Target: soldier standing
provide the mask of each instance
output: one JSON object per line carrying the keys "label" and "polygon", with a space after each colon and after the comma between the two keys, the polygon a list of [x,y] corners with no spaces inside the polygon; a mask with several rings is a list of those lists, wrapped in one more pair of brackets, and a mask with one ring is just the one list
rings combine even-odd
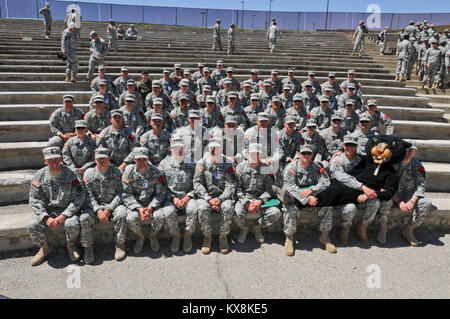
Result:
{"label": "soldier standing", "polygon": [[217,18],[216,23],[214,26],[213,41],[213,45],[212,50],[215,51],[218,47],[221,52],[223,50],[222,45],[221,39],[222,35],[220,30],[220,26],[221,20]]}
{"label": "soldier standing", "polygon": [[413,53],[413,48],[409,40],[409,35],[405,33],[404,37],[404,41],[403,39],[397,46],[397,64],[396,75],[395,80],[404,81],[406,81],[407,77],[407,71],[408,65]]}
{"label": "soldier standing", "polygon": [[51,31],[52,17],[50,9],[50,3],[46,2],[45,7],[40,9],[39,12],[39,13],[43,15],[44,17],[45,38],[48,39],[50,36]]}
{"label": "soldier standing", "polygon": [[353,39],[354,41],[356,36],[356,40],[353,49],[352,55],[355,55],[356,51],[359,46],[359,55],[361,58],[364,47],[365,40],[365,36],[368,34],[368,30],[364,24],[364,20],[361,20],[353,35],[352,41]]}
{"label": "soldier standing", "polygon": [[169,155],[169,151],[171,134],[167,130],[163,129],[164,121],[161,115],[157,113],[153,113],[150,120],[151,130],[143,134],[140,140],[140,146],[148,149],[148,156],[150,161],[153,165],[158,166],[165,157]]}
{"label": "soldier standing", "polygon": [[443,56],[442,52],[438,47],[438,43],[434,38],[430,42],[432,47],[426,50],[423,61],[425,72],[424,79],[423,77],[422,89],[429,79],[429,84],[428,88],[437,88],[437,83],[433,83],[438,69],[441,70],[443,63]]}
{"label": "soldier standing", "polygon": [[271,26],[269,28],[267,32],[266,37],[269,41],[271,46],[271,48],[270,52],[272,53],[275,51],[278,35],[281,39],[281,34],[277,26],[277,22],[273,22]]}
{"label": "soldier standing", "polygon": [[384,55],[384,51],[386,50],[387,42],[387,32],[389,29],[389,27],[385,25],[384,30],[380,31],[379,35],[378,33],[378,38],[380,42],[379,44],[380,48],[380,55]]}
{"label": "soldier standing", "polygon": [[228,31],[228,50],[227,54],[229,55],[233,55],[235,50],[235,24],[231,24],[231,25]]}
{"label": "soldier standing", "polygon": [[109,39],[108,45],[110,48],[114,48],[115,51],[118,52],[118,45],[117,32],[117,28],[113,19],[110,19],[109,22],[109,26],[108,24],[107,29],[108,41]]}
{"label": "soldier standing", "polygon": [[98,35],[95,31],[91,31],[90,35],[91,39],[90,46],[90,51],[91,53],[89,61],[89,68],[87,78],[89,82],[93,79],[93,75],[95,68],[99,65],[104,65],[104,58],[108,52],[108,44],[101,38]]}
{"label": "soldier standing", "polygon": [[115,247],[116,245],[115,256],[115,260],[120,261],[126,257],[126,252],[125,243],[127,231],[127,225],[126,221],[127,213],[126,209],[122,201],[123,188],[121,180],[122,171],[110,164],[109,150],[101,147],[95,150],[95,160],[96,166],[86,170],[83,179],[96,220],[105,223],[112,221],[114,225]]}
{"label": "soldier standing", "polygon": [[[80,232],[80,220],[82,225],[94,220],[92,214],[86,211],[81,211],[86,197],[85,191],[73,171],[62,164],[61,152],[59,148],[55,147],[48,147],[43,149],[44,161],[46,166],[37,172],[30,186],[29,203],[34,212],[32,217],[27,226],[28,233],[30,234],[31,241],[40,248],[39,252],[32,258],[31,265],[36,266],[42,264],[53,249],[49,244],[47,238],[48,229],[55,230],[64,228],[66,241],[70,259],[74,262],[80,260],[80,254],[77,249],[75,244]],[[94,260],[92,246],[85,245],[85,261],[90,262]],[[86,244],[86,229],[82,226],[81,233],[81,243]]]}
{"label": "soldier standing", "polygon": [[61,51],[67,59],[66,75],[65,82],[71,82],[75,83],[78,72],[78,68],[79,64],[76,51],[76,45],[75,32],[74,34],[75,28],[75,24],[71,23],[68,29],[66,29],[62,32],[61,43]]}

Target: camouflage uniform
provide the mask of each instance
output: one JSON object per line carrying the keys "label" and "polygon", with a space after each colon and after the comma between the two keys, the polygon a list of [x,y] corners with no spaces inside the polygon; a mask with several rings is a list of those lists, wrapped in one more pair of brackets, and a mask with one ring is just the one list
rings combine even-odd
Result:
{"label": "camouflage uniform", "polygon": [[326,168],[330,165],[328,163],[329,159],[329,155],[327,151],[325,141],[322,137],[317,130],[312,134],[314,135],[310,137],[307,132],[302,133],[302,136],[306,144],[310,145],[313,149],[315,155],[312,161],[319,163],[325,168]]}
{"label": "camouflage uniform", "polygon": [[331,117],[333,116],[334,112],[333,110],[328,107],[324,110],[323,110],[321,106],[319,106],[311,110],[311,118],[315,120],[318,126],[318,130],[322,130],[326,129],[331,126],[330,125]]}
{"label": "camouflage uniform", "polygon": [[302,98],[303,102],[303,107],[309,112],[313,109],[319,106],[319,101],[316,95],[312,93],[309,94],[309,95],[305,92],[307,91],[302,91],[299,96]]}
{"label": "camouflage uniform", "polygon": [[76,168],[82,168],[85,172],[88,167],[89,168],[95,165],[94,156],[96,145],[95,141],[88,136],[87,136],[82,140],[76,136],[72,137],[66,142],[62,151],[63,159],[63,163],[77,173]]}
{"label": "camouflage uniform", "polygon": [[256,125],[257,114],[263,112],[264,112],[264,108],[259,104],[258,105],[254,110],[251,105],[247,106],[244,110],[245,113],[247,118],[247,123],[246,127],[250,128]]}
{"label": "camouflage uniform", "polygon": [[331,126],[324,130],[323,130],[319,133],[322,137],[325,142],[326,150],[327,148],[327,152],[331,157],[334,153],[338,152],[342,152],[343,148],[342,144],[344,136],[349,134],[346,130],[342,128],[336,133],[333,131]]}
{"label": "camouflage uniform", "polygon": [[369,139],[379,135],[379,133],[370,129],[368,133],[366,134],[365,135],[359,127],[350,135],[352,136],[356,138],[357,138],[358,143],[357,154],[361,156],[366,156],[365,149],[366,144]]}
{"label": "camouflage uniform", "polygon": [[96,113],[94,109],[86,113],[85,117],[85,121],[86,119],[88,125],[88,129],[91,134],[100,134],[101,131],[110,125],[110,118],[111,116],[109,112]]}
{"label": "camouflage uniform", "polygon": [[[90,43],[90,51],[91,53],[89,61],[89,67],[88,71],[87,78],[90,82],[92,80],[94,71],[97,66],[99,65],[103,65],[104,63],[104,58],[107,54],[108,52],[108,45],[105,40],[99,37],[99,39],[97,40],[92,39]],[[97,53],[102,55],[102,57],[98,57]]]}
{"label": "camouflage uniform", "polygon": [[361,26],[361,23],[356,29],[353,35],[353,38],[357,37],[356,38],[355,43],[353,49],[353,54],[356,52],[358,47],[359,47],[359,54],[361,54],[363,52],[365,40],[365,36],[368,34],[368,30],[365,25]]}
{"label": "camouflage uniform", "polygon": [[53,137],[49,139],[47,146],[56,146],[60,148],[64,147],[64,140],[58,136],[67,133],[75,133],[75,121],[84,119],[84,112],[74,106],[72,112],[66,112],[64,106],[52,112],[49,120],[50,124],[50,129],[52,133]]}
{"label": "camouflage uniform", "polygon": [[369,116],[371,121],[371,130],[373,130],[379,133],[380,133],[380,126],[383,125],[386,129],[385,135],[392,135],[394,131],[394,126],[393,126],[391,118],[389,116],[378,110],[376,110],[374,114],[375,115],[370,115],[368,111],[366,111],[360,114],[361,115],[363,114]]}
{"label": "camouflage uniform", "polygon": [[358,126],[359,121],[359,117],[358,112],[354,111],[350,114],[348,113],[346,108],[339,110],[337,113],[341,116],[343,120],[342,124],[342,128],[347,130],[348,132],[353,133]]}
{"label": "camouflage uniform", "polygon": [[132,110],[128,110],[126,106],[124,106],[119,109],[123,112],[124,124],[124,125],[131,129],[137,140],[138,139],[139,139],[142,134],[143,134],[145,125],[146,125],[145,120],[145,116],[143,111],[140,107],[134,106]]}
{"label": "camouflage uniform", "polygon": [[223,128],[224,126],[224,119],[222,114],[217,106],[214,106],[213,112],[211,113],[205,108],[200,110],[200,115],[202,119],[202,126],[208,129],[211,128],[216,127]]}
{"label": "camouflage uniform", "polygon": [[67,59],[66,74],[66,78],[70,77],[75,78],[78,73],[79,62],[77,57],[75,33],[70,31],[68,27],[68,29],[64,30],[61,37],[61,52],[66,55]]}
{"label": "camouflage uniform", "polygon": [[[126,161],[131,162],[131,153],[134,148],[137,144],[136,136],[132,133],[131,129],[124,125],[118,132],[111,126],[108,127],[101,131],[100,136],[96,139],[97,147],[101,146],[109,149],[111,153],[110,157],[111,161],[114,165],[119,166]],[[130,159],[125,159],[128,157]]]}
{"label": "camouflage uniform", "polygon": [[39,10],[39,13],[43,15],[44,17],[44,23],[45,31],[44,31],[46,36],[50,36],[51,31],[52,17],[50,9],[46,7],[44,7]]}
{"label": "camouflage uniform", "polygon": [[170,155],[170,142],[171,134],[167,131],[163,129],[159,135],[154,134],[153,130],[147,132],[142,135],[140,139],[140,143],[141,147],[144,147],[148,149],[148,156],[150,161],[153,165],[158,166],[163,159],[168,155]]}
{"label": "camouflage uniform", "polygon": [[289,116],[289,115],[294,117],[296,121],[296,129],[299,131],[305,128],[307,119],[311,116],[310,115],[306,110],[304,107],[303,107],[298,110],[296,110],[293,106],[286,111],[286,115]]}

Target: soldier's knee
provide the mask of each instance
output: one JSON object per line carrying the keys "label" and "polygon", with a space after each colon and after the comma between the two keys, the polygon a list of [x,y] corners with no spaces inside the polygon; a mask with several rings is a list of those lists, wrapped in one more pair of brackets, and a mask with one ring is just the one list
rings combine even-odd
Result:
{"label": "soldier's knee", "polygon": [[227,213],[227,214],[235,212],[234,211],[234,205],[232,200],[225,200],[221,205],[222,212],[223,211]]}
{"label": "soldier's knee", "polygon": [[421,211],[423,210],[424,211],[428,212],[430,211],[432,207],[432,203],[431,202],[428,198],[423,197],[418,200],[418,206]]}
{"label": "soldier's knee", "polygon": [[73,216],[69,218],[66,218],[64,224],[65,228],[78,228],[80,224],[80,217],[76,215]]}
{"label": "soldier's knee", "polygon": [[27,225],[27,228],[28,232],[35,231],[36,229],[40,229],[44,226],[40,219],[35,216],[33,216],[30,220]]}
{"label": "soldier's knee", "polygon": [[84,213],[80,215],[80,224],[84,226],[93,226],[95,222],[94,214]]}
{"label": "soldier's knee", "polygon": [[119,220],[124,220],[126,221],[127,216],[127,212],[126,208],[122,205],[121,205],[117,207],[114,212],[114,219]]}
{"label": "soldier's knee", "polygon": [[140,216],[138,212],[134,210],[128,210],[127,212],[126,221],[129,223],[135,223],[139,221],[140,221]]}

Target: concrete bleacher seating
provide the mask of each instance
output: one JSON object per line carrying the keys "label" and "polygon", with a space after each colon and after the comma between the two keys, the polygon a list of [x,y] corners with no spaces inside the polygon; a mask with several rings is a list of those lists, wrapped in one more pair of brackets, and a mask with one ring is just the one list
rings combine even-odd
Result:
{"label": "concrete bleacher seating", "polygon": [[[286,77],[288,68],[295,67],[297,79],[305,80],[310,69],[316,71],[316,78],[321,83],[326,80],[330,70],[335,72],[339,83],[345,79],[348,69],[356,69],[356,79],[363,84],[363,100],[376,99],[381,110],[391,116],[395,126],[394,135],[416,141],[419,148],[416,156],[423,162],[427,172],[427,192],[437,209],[438,225],[449,225],[450,221],[450,125],[447,120],[450,109],[450,95],[448,90],[417,90],[417,79],[403,83],[394,80],[395,56],[378,56],[377,44],[366,41],[366,49],[362,57],[351,56],[353,44],[350,37],[342,32],[310,32],[284,31],[275,53],[269,53],[263,30],[237,30],[236,55],[226,56],[226,50],[212,52],[212,31],[201,28],[157,26],[140,26],[143,41],[119,41],[119,52],[111,52],[106,56],[107,73],[113,78],[119,76],[120,66],[128,66],[132,78],[140,81],[140,70],[149,69],[151,79],[161,79],[163,68],[173,68],[173,63],[181,63],[183,67],[196,71],[198,61],[214,69],[216,60],[223,59],[225,67],[234,66],[234,76],[241,81],[249,78],[250,69],[259,68],[261,79],[268,78],[272,69],[278,69],[280,78]],[[62,96],[67,93],[75,95],[75,105],[86,111],[91,94],[88,82],[83,82],[88,70],[89,50],[89,32],[94,29],[106,40],[106,24],[87,23],[83,25],[81,41],[77,49],[80,64],[77,84],[64,82],[65,63],[57,59],[56,54],[60,49],[61,21],[54,21],[52,39],[45,40],[42,34],[42,21],[5,19],[0,19],[0,233],[0,239],[7,241],[14,228],[26,244],[26,223],[31,210],[23,203],[27,203],[30,181],[35,171],[43,166],[42,149],[51,135],[48,120],[51,112],[62,105]],[[0,250],[23,248],[27,245],[3,245],[0,240]],[[22,41],[22,36],[32,37],[32,41]],[[398,210],[393,209],[393,215],[398,214]],[[10,213],[22,209],[22,213]]]}

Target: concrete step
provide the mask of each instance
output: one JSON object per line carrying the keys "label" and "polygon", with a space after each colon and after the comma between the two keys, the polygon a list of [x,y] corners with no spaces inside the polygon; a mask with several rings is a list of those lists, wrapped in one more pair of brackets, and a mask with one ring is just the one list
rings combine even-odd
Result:
{"label": "concrete step", "polygon": [[[60,104],[18,104],[0,105],[0,121],[15,121],[19,120],[23,121],[38,120],[48,120],[52,112],[61,107],[62,103]],[[73,106],[80,108],[86,113],[89,109],[89,104],[76,104]]]}
{"label": "concrete step", "polygon": [[70,94],[74,95],[76,103],[87,103],[92,95],[91,91],[69,91],[52,91],[30,92],[22,91],[24,92],[0,92],[0,104],[27,104],[34,103],[38,104],[47,103],[62,103],[63,96],[66,94]]}
{"label": "concrete step", "polygon": [[441,109],[443,110],[445,114],[450,114],[450,103],[429,103],[428,105],[434,109]]}
{"label": "concrete step", "polygon": [[0,143],[5,142],[17,142],[40,141],[46,141],[52,136],[48,120],[43,120],[39,121],[10,121],[0,122]]}
{"label": "concrete step", "polygon": [[380,106],[376,107],[381,111],[390,116],[394,120],[420,121],[433,121],[440,122],[444,121],[443,117],[446,111],[440,109],[424,108],[417,108],[394,106]]}
{"label": "concrete step", "polygon": [[426,121],[413,121],[393,120],[394,130],[394,135],[402,138],[419,139],[431,139],[450,140],[450,123],[442,123]]}
{"label": "concrete step", "polygon": [[425,97],[429,99],[429,102],[434,103],[439,103],[450,104],[450,95],[443,95],[425,94],[416,94],[416,96],[421,97]]}
{"label": "concrete step", "polygon": [[390,105],[394,104],[399,106],[406,107],[426,108],[428,106],[429,100],[427,97],[409,96],[400,96],[386,95],[366,94],[363,90],[363,95],[362,97],[365,102],[370,99],[374,99],[377,100],[377,104],[384,105]]}

